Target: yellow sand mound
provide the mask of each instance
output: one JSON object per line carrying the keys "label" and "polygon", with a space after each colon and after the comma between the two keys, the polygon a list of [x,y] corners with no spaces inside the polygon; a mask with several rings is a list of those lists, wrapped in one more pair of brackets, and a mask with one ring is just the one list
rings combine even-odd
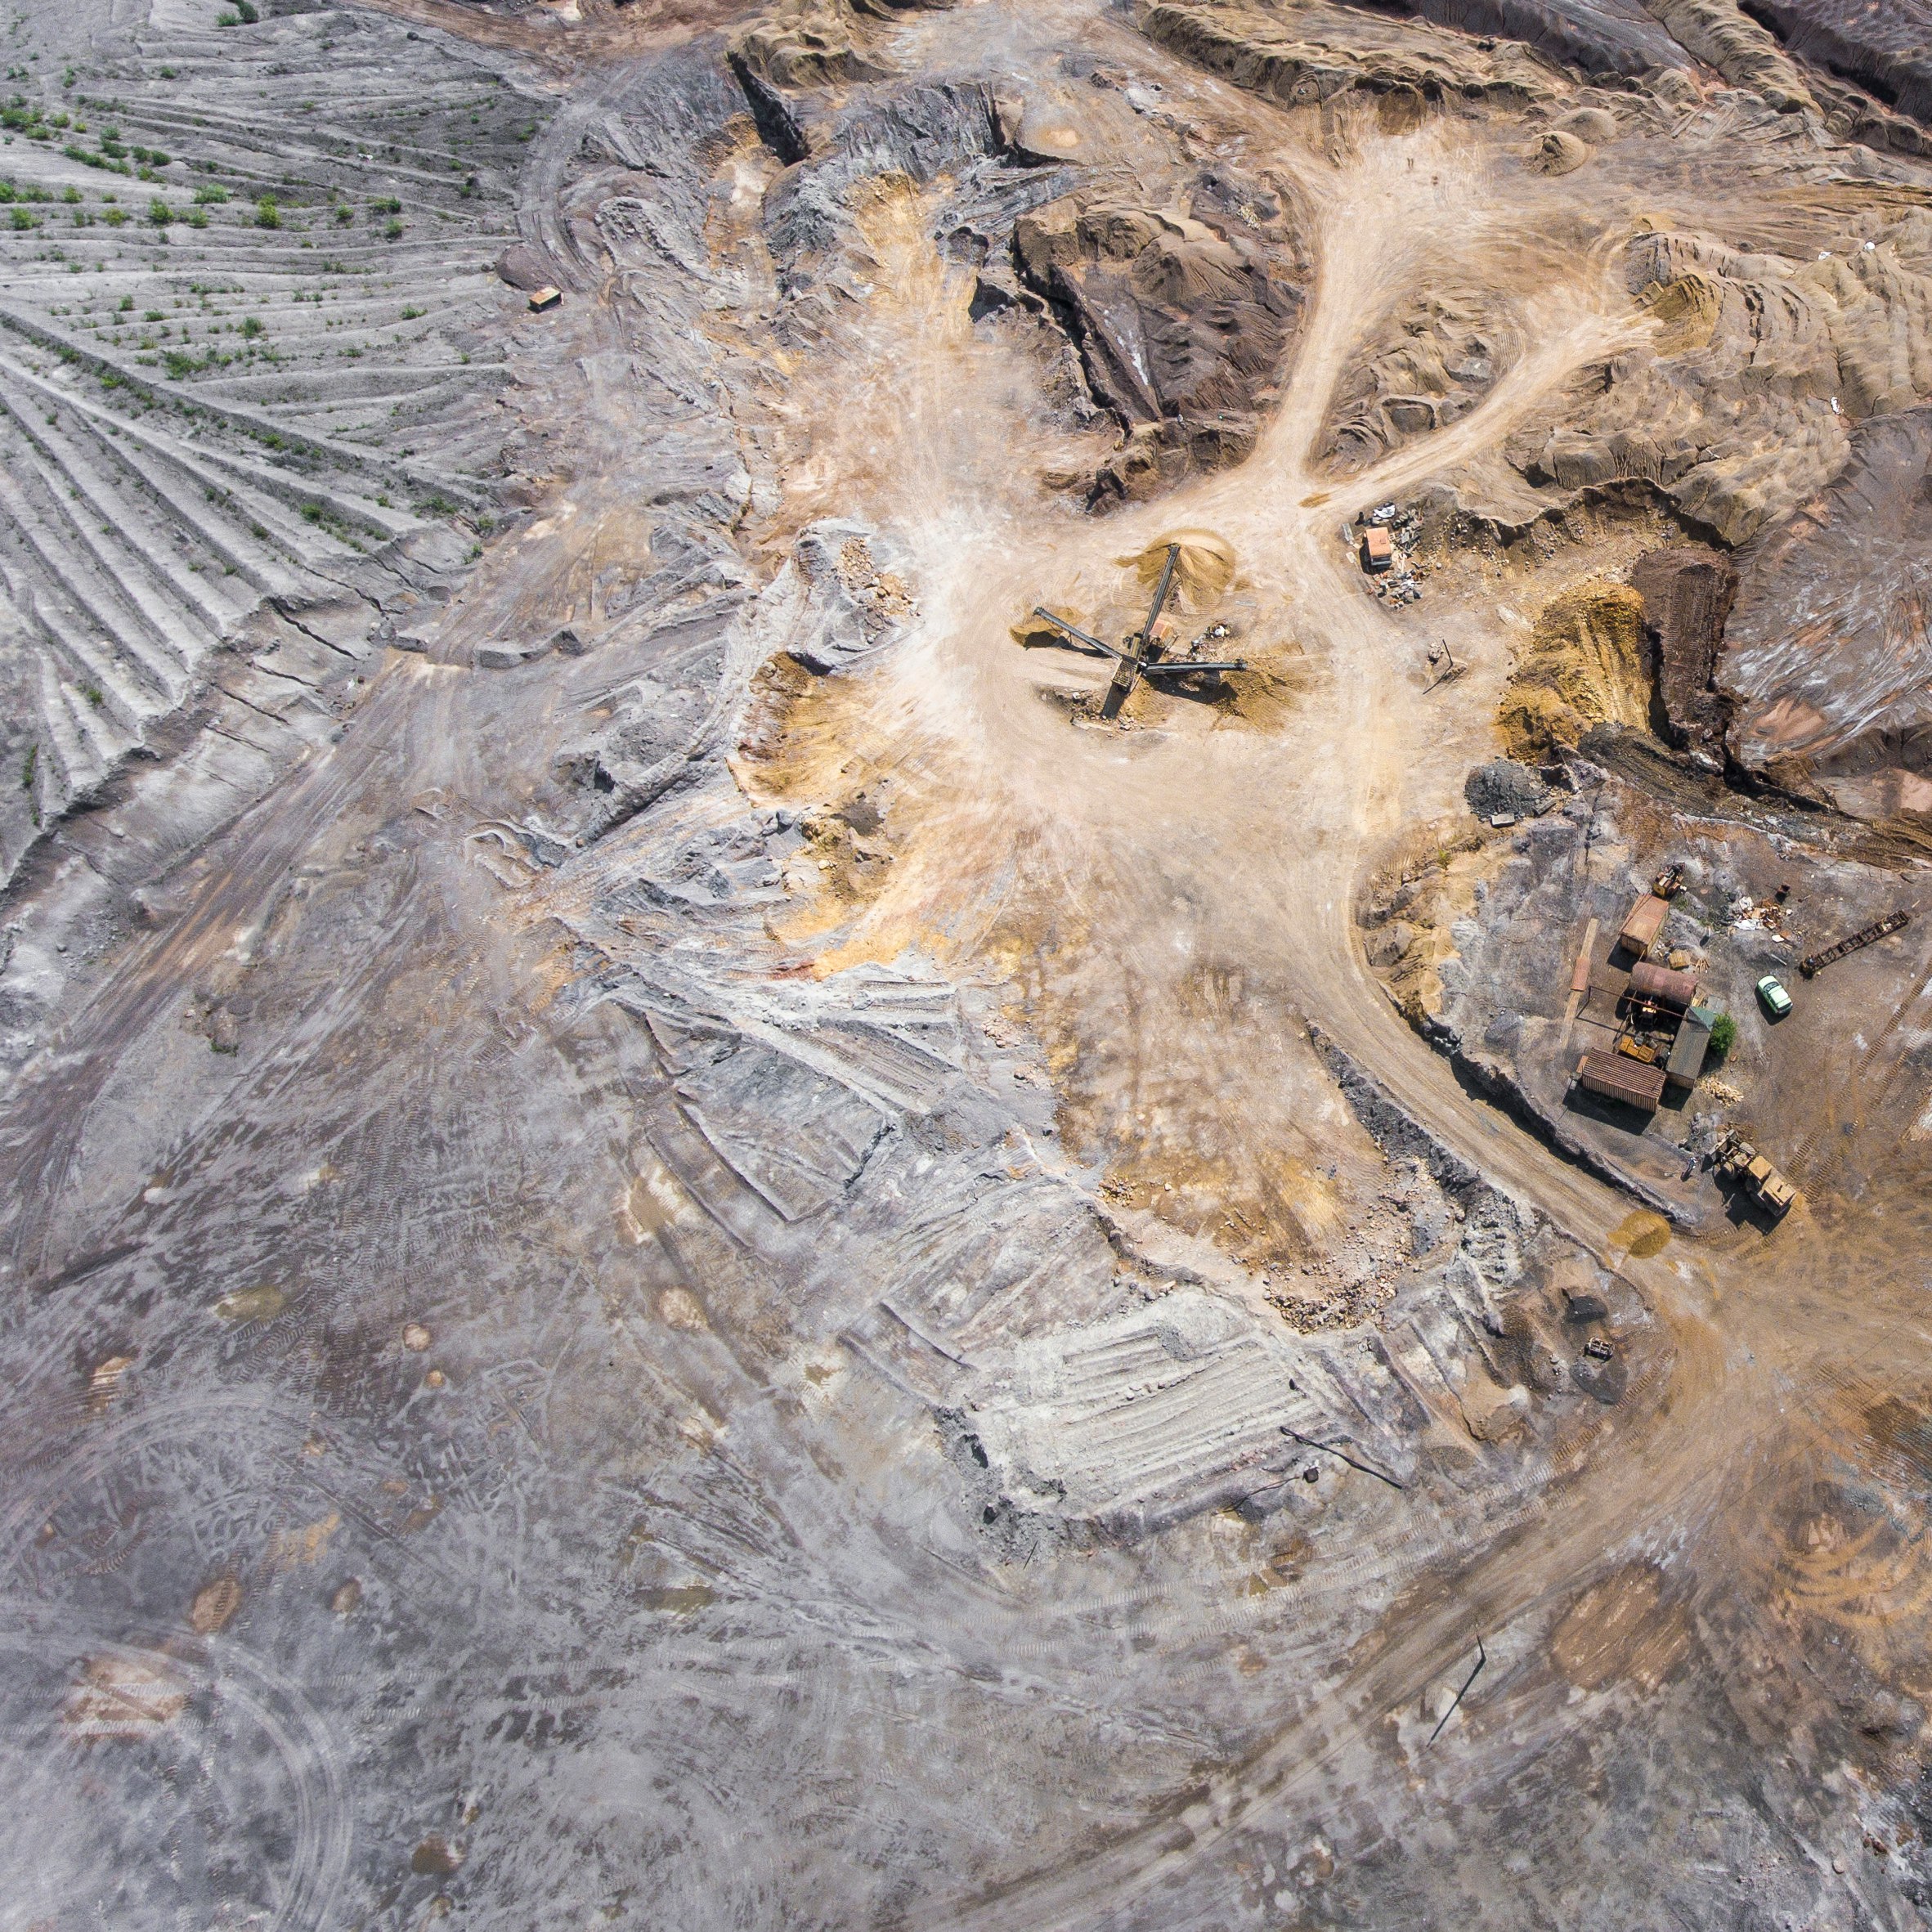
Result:
{"label": "yellow sand mound", "polygon": [[1115,559],[1123,568],[1130,568],[1150,594],[1165,564],[1168,546],[1178,543],[1181,551],[1176,567],[1175,594],[1185,603],[1195,606],[1226,591],[1235,575],[1236,557],[1233,547],[1220,536],[1204,530],[1189,529],[1167,533],[1138,554]]}

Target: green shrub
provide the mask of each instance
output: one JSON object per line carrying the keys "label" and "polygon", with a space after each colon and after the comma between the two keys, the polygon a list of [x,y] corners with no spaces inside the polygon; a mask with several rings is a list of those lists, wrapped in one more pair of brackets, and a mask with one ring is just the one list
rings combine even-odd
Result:
{"label": "green shrub", "polygon": [[164,228],[177,218],[165,199],[156,195],[150,201],[147,215],[150,223],[159,228]]}
{"label": "green shrub", "polygon": [[77,187],[70,186],[65,191],[62,196],[63,201],[69,204],[78,204],[83,199],[83,194]]}
{"label": "green shrub", "polygon": [[383,232],[386,238],[392,241],[400,238],[404,234],[404,225],[399,219],[392,219],[386,224]]}
{"label": "green shrub", "polygon": [[119,207],[109,207],[104,209],[102,218],[110,226],[117,227],[123,224],[127,218],[125,211]]}
{"label": "green shrub", "polygon": [[195,188],[194,198],[198,204],[225,204],[230,198],[226,190],[213,184],[204,183]]}
{"label": "green shrub", "polygon": [[262,334],[262,325],[258,317],[251,316],[244,319],[241,326],[241,332],[245,338],[252,339]]}
{"label": "green shrub", "polygon": [[14,230],[21,231],[32,231],[39,226],[37,220],[25,208],[16,207],[11,211],[11,225]]}
{"label": "green shrub", "polygon": [[1736,1020],[1726,1012],[1719,1015],[1712,1026],[1710,1043],[1711,1051],[1720,1058],[1728,1054],[1735,1043],[1737,1030]]}
{"label": "green shrub", "polygon": [[280,222],[278,205],[273,195],[263,195],[258,199],[256,206],[255,224],[259,227],[270,230],[280,228]]}

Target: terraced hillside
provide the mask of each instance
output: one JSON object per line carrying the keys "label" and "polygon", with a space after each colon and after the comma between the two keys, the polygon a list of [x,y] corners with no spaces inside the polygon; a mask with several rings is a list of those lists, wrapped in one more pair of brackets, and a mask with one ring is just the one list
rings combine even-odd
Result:
{"label": "terraced hillside", "polygon": [[258,790],[258,761],[285,764],[300,718],[442,595],[491,519],[504,474],[504,318],[518,303],[493,268],[514,232],[515,176],[544,108],[439,38],[432,43],[377,15],[330,10],[223,28],[213,8],[178,7],[110,41],[111,57],[16,79],[0,166],[0,383],[7,766],[0,860],[11,876],[45,827],[113,787],[131,755],[161,750],[184,714],[241,703],[239,764],[217,781]]}

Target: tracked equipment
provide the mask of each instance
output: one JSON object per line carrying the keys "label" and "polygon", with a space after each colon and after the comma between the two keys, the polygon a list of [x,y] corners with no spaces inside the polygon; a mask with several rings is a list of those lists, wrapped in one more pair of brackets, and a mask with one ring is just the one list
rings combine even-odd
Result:
{"label": "tracked equipment", "polygon": [[1187,657],[1165,658],[1158,631],[1172,588],[1181,545],[1170,543],[1146,621],[1118,648],[1083,630],[1044,607],[1035,607],[1032,614],[1054,627],[1076,647],[1090,653],[1103,653],[1115,660],[1114,672],[1103,701],[1100,716],[1106,720],[1114,719],[1136,681],[1199,675],[1218,675],[1248,668],[1244,660],[1206,661]]}
{"label": "tracked equipment", "polygon": [[1791,1185],[1755,1146],[1733,1128],[1727,1130],[1716,1147],[1715,1171],[1720,1178],[1731,1181],[1774,1218],[1781,1218],[1798,1197]]}
{"label": "tracked equipment", "polygon": [[1910,921],[1910,914],[1901,909],[1800,962],[1800,971],[1807,979],[1827,966],[1906,926]]}

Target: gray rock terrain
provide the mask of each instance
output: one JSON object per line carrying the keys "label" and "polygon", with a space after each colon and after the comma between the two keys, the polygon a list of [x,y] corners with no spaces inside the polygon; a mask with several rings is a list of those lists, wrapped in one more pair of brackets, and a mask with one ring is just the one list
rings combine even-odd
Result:
{"label": "gray rock terrain", "polygon": [[[1915,111],[1763,8],[1573,0],[1487,4],[657,7],[638,0],[80,0],[11,20],[0,244],[0,1363],[6,1916],[23,1926],[1381,1927],[1910,1925],[1929,1891],[1925,1570],[1925,899],[1912,584],[1923,505],[1924,162],[1851,137]],[[1616,923],[1667,860],[1683,874],[1662,936],[1739,1021],[1723,1065],[1657,1123],[1576,1105],[1566,1074],[1583,1030],[1616,1031]],[[1805,1190],[1777,1226],[1718,1190],[1708,1159],[1723,1125],[1747,1127]],[[1157,647],[1239,664],[1096,701],[1170,568]],[[1774,1024],[1751,984],[1897,906],[1916,921],[1827,970]],[[1410,598],[1374,595],[1353,506],[1401,534]],[[1533,660],[1545,742],[1504,759]]]}

